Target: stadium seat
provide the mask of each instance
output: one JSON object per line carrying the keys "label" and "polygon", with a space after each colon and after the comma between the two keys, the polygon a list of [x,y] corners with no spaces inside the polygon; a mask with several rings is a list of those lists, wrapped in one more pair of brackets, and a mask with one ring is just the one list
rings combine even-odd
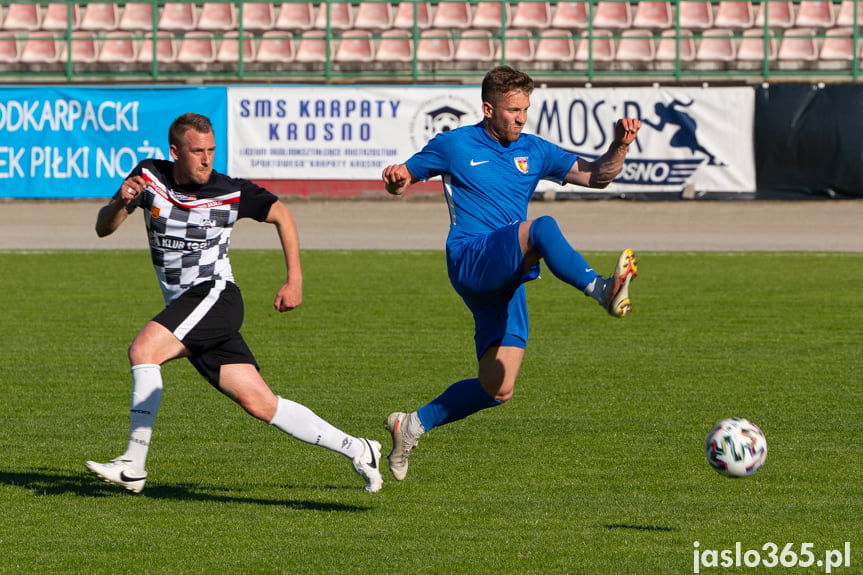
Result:
{"label": "stadium seat", "polygon": [[615,59],[615,44],[612,31],[604,29],[594,29],[592,41],[589,37],[587,32],[583,32],[576,49],[575,60],[585,62],[592,60],[594,62],[609,62]]}
{"label": "stadium seat", "polygon": [[470,29],[463,31],[456,46],[454,57],[454,61],[489,62],[495,60],[495,47],[491,31],[486,30]]}
{"label": "stadium seat", "polygon": [[850,61],[854,59],[853,35],[853,28],[833,28],[826,31],[826,35],[822,43],[819,58],[823,61]]}
{"label": "stadium seat", "polygon": [[21,43],[13,31],[2,30],[0,33],[0,62],[5,63],[17,63],[21,56]]}
{"label": "stadium seat", "polygon": [[674,18],[670,1],[641,1],[637,3],[635,14],[633,15],[632,27],[640,29],[665,29],[674,26]]}
{"label": "stadium seat", "polygon": [[[80,24],[80,8],[78,4],[53,3],[48,3],[40,28],[43,30],[64,32],[68,29],[77,30]],[[71,9],[71,23],[69,19],[70,7]]]}
{"label": "stadium seat", "polygon": [[761,2],[755,22],[756,26],[763,27],[765,20],[765,10],[768,16],[767,19],[768,26],[772,28],[791,28],[794,24],[794,20],[793,3],[789,0],[767,0]]}
{"label": "stadium seat", "polygon": [[231,3],[222,3],[208,2],[203,4],[197,23],[196,28],[200,30],[218,32],[222,32],[236,29],[238,24],[236,6]]}
{"label": "stadium seat", "polygon": [[274,30],[263,32],[255,58],[256,62],[273,63],[287,63],[293,61],[294,57],[293,42],[293,36],[289,31]]}
{"label": "stadium seat", "polygon": [[[763,29],[756,28],[743,31],[743,36],[737,50],[737,60],[742,61],[763,61],[765,57],[765,46],[764,33]],[[771,61],[776,59],[777,55],[777,41],[775,35],[769,34],[767,44],[767,59]]]}
{"label": "stadium seat", "polygon": [[597,2],[593,17],[593,24],[594,28],[610,29],[622,29],[629,28],[632,24],[632,11],[629,2],[619,2],[607,0]]}
{"label": "stadium seat", "polygon": [[858,0],[842,0],[839,6],[838,12],[836,20],[836,25],[841,27],[854,26],[854,16],[855,4],[857,8],[857,23],[858,27],[863,27],[863,3]]}
{"label": "stadium seat", "polygon": [[[177,41],[174,35],[169,32],[161,32],[157,34],[156,49],[156,61],[159,63],[170,63],[176,61],[177,51]],[[153,38],[152,34],[147,34],[142,41],[138,53],[137,62],[149,63],[153,61]]]}
{"label": "stadium seat", "polygon": [[619,61],[632,62],[649,62],[655,59],[656,48],[652,31],[648,29],[633,29],[622,31],[621,37],[618,43],[615,59]]}
{"label": "stadium seat", "polygon": [[[676,61],[678,57],[678,43],[675,30],[665,30],[661,34],[660,38],[658,42],[655,57],[655,61]],[[681,62],[694,61],[696,52],[693,31],[681,29],[679,43],[679,58]]]}
{"label": "stadium seat", "polygon": [[817,60],[819,56],[816,38],[814,30],[810,29],[789,28],[785,31],[779,46],[778,60],[783,61],[812,61]]}
{"label": "stadium seat", "polygon": [[275,22],[276,13],[272,3],[244,2],[242,9],[242,22],[244,30],[261,32],[273,29]]}
{"label": "stadium seat", "polygon": [[572,34],[568,30],[552,29],[551,28],[540,31],[540,36],[537,41],[534,56],[534,61],[547,62],[572,62],[575,58],[575,46]]}
{"label": "stadium seat", "polygon": [[505,57],[506,61],[519,62],[529,62],[534,59],[535,51],[535,41],[533,37],[533,32],[529,30],[512,28],[506,31],[506,37],[503,43],[498,45],[495,55],[496,59],[501,60]]}
{"label": "stadium seat", "polygon": [[444,62],[453,60],[455,48],[452,33],[448,30],[432,29],[423,30],[418,41],[416,51],[416,57],[418,61],[429,62]]}
{"label": "stadium seat", "polygon": [[720,28],[743,29],[752,27],[754,23],[754,18],[755,12],[752,5],[748,0],[744,1],[736,0],[720,0],[718,4],[714,21],[714,26]]}
{"label": "stadium seat", "polygon": [[294,31],[307,30],[311,29],[314,24],[314,8],[311,3],[293,2],[286,2],[281,4],[274,27],[279,30],[290,30]]}
{"label": "stadium seat", "polygon": [[835,15],[832,2],[820,0],[800,0],[795,20],[795,26],[799,28],[802,27],[829,28],[833,26],[835,22]]}
{"label": "stadium seat", "polygon": [[412,34],[410,31],[398,29],[391,29],[383,32],[379,41],[377,51],[375,55],[375,60],[381,62],[411,62],[413,59],[413,43]]}
{"label": "stadium seat", "polygon": [[477,3],[472,22],[472,28],[477,29],[499,29],[507,26],[511,19],[511,8],[508,2],[502,4],[500,1],[481,1]]}
{"label": "stadium seat", "polygon": [[734,33],[733,30],[713,28],[704,31],[696,52],[696,60],[701,61],[716,61],[729,62],[734,60],[736,55],[736,50],[733,37]]}
{"label": "stadium seat", "polygon": [[181,63],[189,63],[193,64],[210,63],[214,62],[216,57],[216,44],[213,33],[205,31],[195,31],[188,31],[181,41],[177,56],[175,61]]}
{"label": "stadium seat", "polygon": [[541,30],[550,27],[551,23],[551,4],[547,2],[520,1],[516,6],[513,13],[511,26],[514,28],[533,29]]}
{"label": "stadium seat", "polygon": [[118,4],[113,3],[89,2],[85,6],[80,25],[80,30],[101,31],[108,31],[116,29],[119,23],[120,15]]}
{"label": "stadium seat", "polygon": [[470,27],[472,15],[470,2],[441,2],[437,4],[437,8],[432,22],[432,26],[437,29],[465,29]]}
{"label": "stadium seat", "polygon": [[431,4],[427,2],[421,2],[405,1],[398,4],[392,26],[395,28],[406,29],[413,29],[415,16],[417,27],[422,30],[430,28],[432,20],[431,12]]}
{"label": "stadium seat", "polygon": [[354,21],[354,27],[358,29],[385,30],[390,28],[392,24],[394,13],[392,5],[386,2],[361,2],[358,6],[355,20]]}
{"label": "stadium seat", "polygon": [[182,31],[189,31],[195,29],[196,19],[195,5],[189,3],[169,2],[164,5],[162,11],[158,24],[159,30]]}
{"label": "stadium seat", "polygon": [[105,63],[132,63],[136,61],[137,55],[137,47],[136,42],[131,32],[125,31],[113,31],[106,34],[99,52],[98,61]]}
{"label": "stadium seat", "polygon": [[347,30],[341,36],[334,58],[334,62],[371,62],[374,58],[374,45],[371,32],[366,30]]}
{"label": "stadium seat", "polygon": [[12,30],[31,31],[40,29],[41,19],[40,5],[36,4],[13,3],[8,6],[5,20],[2,27],[6,30]]}
{"label": "stadium seat", "polygon": [[152,31],[154,26],[153,21],[153,5],[145,3],[127,3],[124,8],[118,25],[118,29],[132,31]]}
{"label": "stadium seat", "polygon": [[[99,52],[97,48],[97,40],[96,33],[91,31],[79,31],[72,31],[71,46],[71,61],[75,63],[89,63],[96,62],[98,58]],[[67,44],[64,37],[60,39],[61,45],[60,61],[65,62],[69,57]]]}
{"label": "stadium seat", "polygon": [[326,32],[323,30],[308,30],[303,32],[300,37],[294,59],[296,62],[311,63],[322,63],[327,61],[328,55],[328,44],[326,38]]}
{"label": "stadium seat", "polygon": [[[227,31],[224,35],[219,45],[215,60],[216,62],[227,63],[238,63],[240,55],[240,44],[238,31]],[[248,63],[254,61],[255,57],[253,37],[248,34],[244,30],[244,37],[242,43],[243,48],[242,57],[244,63]]]}
{"label": "stadium seat", "polygon": [[713,27],[713,11],[711,2],[697,0],[682,0],[678,6],[678,16],[681,29],[698,30],[707,29]]}
{"label": "stadium seat", "polygon": [[346,30],[351,28],[353,24],[353,14],[351,4],[340,2],[325,2],[320,4],[315,21],[314,28],[321,30],[326,30],[329,21],[329,30]]}
{"label": "stadium seat", "polygon": [[22,50],[20,61],[24,63],[58,63],[61,50],[57,36],[52,32],[48,31],[34,31],[29,33]]}
{"label": "stadium seat", "polygon": [[555,6],[554,13],[550,23],[550,28],[561,29],[584,29],[588,28],[588,3],[584,2],[558,2]]}

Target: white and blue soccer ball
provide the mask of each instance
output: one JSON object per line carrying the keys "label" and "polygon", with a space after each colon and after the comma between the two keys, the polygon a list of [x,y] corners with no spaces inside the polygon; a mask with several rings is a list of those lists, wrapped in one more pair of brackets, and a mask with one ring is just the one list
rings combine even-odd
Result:
{"label": "white and blue soccer ball", "polygon": [[767,445],[765,437],[761,429],[746,419],[734,417],[720,421],[708,434],[706,442],[706,454],[709,464],[720,474],[731,477],[747,477],[758,471],[763,465],[767,455]]}

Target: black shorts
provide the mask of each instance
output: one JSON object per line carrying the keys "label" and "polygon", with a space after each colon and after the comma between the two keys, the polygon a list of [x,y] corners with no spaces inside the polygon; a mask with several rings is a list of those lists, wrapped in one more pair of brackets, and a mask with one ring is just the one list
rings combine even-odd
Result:
{"label": "black shorts", "polygon": [[223,364],[251,364],[258,368],[256,360],[239,332],[244,316],[244,306],[240,290],[235,284],[222,280],[214,280],[194,286],[175,299],[152,320],[168,328],[185,346],[191,353],[189,360],[203,377],[218,389],[220,369]]}

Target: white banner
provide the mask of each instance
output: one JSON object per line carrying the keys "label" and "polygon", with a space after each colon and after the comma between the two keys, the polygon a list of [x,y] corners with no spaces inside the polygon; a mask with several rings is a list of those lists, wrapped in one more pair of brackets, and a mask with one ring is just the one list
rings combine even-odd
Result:
{"label": "white banner", "polygon": [[[615,195],[627,192],[683,192],[686,188],[701,192],[751,192],[755,190],[754,127],[755,92],[750,88],[698,88],[644,87],[640,88],[608,88],[538,89],[533,93],[526,131],[539,135],[581,156],[593,159],[606,151],[613,135],[613,124],[621,117],[639,117],[643,122],[637,140],[629,148],[625,165],[619,176],[605,191]],[[574,186],[560,187],[543,183],[542,189],[555,189],[576,193],[582,189]]]}
{"label": "white banner", "polygon": [[278,88],[270,87],[228,88],[229,174],[236,177],[265,180],[379,180],[384,167],[390,164],[404,162],[438,132],[478,122],[481,117],[479,87],[416,88],[412,87],[339,87],[306,86]]}
{"label": "white banner", "polygon": [[[298,87],[228,87],[228,173],[233,176],[262,180],[379,180],[384,166],[405,161],[438,132],[481,121],[480,87],[430,87],[368,86],[356,87],[306,86]],[[645,87],[639,88],[537,88],[532,96],[526,132],[537,134],[581,156],[593,159],[606,151],[612,138],[614,121],[624,116],[639,117],[644,124],[636,141],[630,147],[623,171],[605,191],[616,196],[631,192],[751,192],[755,190],[754,144],[754,90],[750,88],[695,88]],[[543,183],[541,188],[577,193],[584,190],[576,186],[561,187]]]}

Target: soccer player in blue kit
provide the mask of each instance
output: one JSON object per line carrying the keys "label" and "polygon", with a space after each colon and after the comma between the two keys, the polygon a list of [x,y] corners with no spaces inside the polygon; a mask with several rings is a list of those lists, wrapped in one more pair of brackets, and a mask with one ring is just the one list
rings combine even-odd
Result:
{"label": "soccer player in blue kit", "polygon": [[604,189],[621,171],[629,143],[633,142],[642,123],[636,118],[621,118],[615,125],[614,138],[608,150],[593,162],[576,156],[535,135],[523,134],[534,81],[527,74],[502,65],[486,73],[481,88],[483,120],[479,123],[440,133],[404,163],[385,167],[382,176],[388,193],[399,195],[412,184],[440,174],[452,224],[445,245],[449,279],[474,316],[478,377],[461,380],[448,387],[441,395],[412,413],[394,412],[389,415],[385,423],[393,438],[393,448],[387,459],[395,479],[404,480],[408,467],[408,456],[423,433],[511,399],[528,338],[528,315],[524,283],[539,277],[539,260],[544,260],[554,275],[600,303],[613,317],[623,317],[630,312],[629,286],[637,271],[635,258],[628,248],[620,255],[614,273],[608,278],[598,275],[578,252],[570,246],[553,218],[546,216],[527,221],[527,207],[539,180],[545,179]]}
{"label": "soccer player in blue kit", "polygon": [[107,463],[86,461],[87,469],[107,482],[140,494],[147,479],[145,464],[163,389],[161,364],[186,357],[210,384],[243,408],[247,413],[306,443],[324,447],[350,458],[354,471],[364,479],[367,492],[379,491],[383,483],[379,468],[380,446],[377,441],[354,437],[338,429],[301,404],[275,395],[258,371],[258,363],[239,331],[244,317],[243,297],[235,283],[228,254],[232,229],[236,221],[244,217],[274,225],[282,246],[286,267],[286,281],[277,292],[273,307],[280,312],[290,311],[302,303],[302,276],[298,235],[293,215],[272,193],[247,180],[228,177],[213,170],[215,140],[211,120],[199,114],[187,113],[175,119],[168,132],[172,161],[147,159],[138,163],[97,217],[96,232],[101,237],[113,234],[135,209],[142,208],[150,245],[151,259],[167,306],[138,332],[128,351],[133,384],[127,451]]}

